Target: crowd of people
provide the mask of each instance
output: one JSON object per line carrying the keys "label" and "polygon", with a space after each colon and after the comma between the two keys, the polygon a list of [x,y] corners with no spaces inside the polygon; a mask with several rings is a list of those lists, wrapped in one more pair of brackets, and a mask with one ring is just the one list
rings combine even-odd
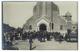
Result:
{"label": "crowd of people", "polygon": [[30,45],[33,41],[33,39],[38,39],[38,41],[43,42],[47,41],[45,40],[50,41],[53,37],[55,40],[59,39],[59,41],[62,41],[63,37],[59,32],[51,32],[43,31],[39,31],[35,32],[34,30],[34,32],[30,32],[29,30],[29,32],[17,31],[13,31],[9,32],[5,32],[4,34],[4,38],[5,42],[8,46],[14,45],[13,44],[12,45],[13,41],[18,40],[29,40]]}

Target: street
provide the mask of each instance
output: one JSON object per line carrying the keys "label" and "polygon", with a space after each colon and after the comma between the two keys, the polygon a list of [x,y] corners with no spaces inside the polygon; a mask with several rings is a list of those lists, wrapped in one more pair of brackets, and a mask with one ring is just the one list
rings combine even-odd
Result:
{"label": "street", "polygon": [[[53,39],[50,41],[41,42],[36,39],[34,40],[33,41],[32,46],[33,48],[31,49],[36,50],[77,50],[77,43],[75,42],[68,42],[64,41],[60,43],[61,42],[58,42]],[[15,45],[15,41],[12,43],[14,43],[14,47],[20,48],[18,49],[21,50],[29,50],[29,44],[28,40],[18,40],[16,44]]]}

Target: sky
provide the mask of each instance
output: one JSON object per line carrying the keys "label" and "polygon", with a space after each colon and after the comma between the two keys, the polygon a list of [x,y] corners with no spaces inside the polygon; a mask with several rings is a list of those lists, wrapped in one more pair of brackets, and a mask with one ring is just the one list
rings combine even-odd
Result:
{"label": "sky", "polygon": [[[11,26],[16,28],[21,27],[23,27],[23,23],[24,25],[28,19],[33,15],[33,7],[35,6],[37,2],[3,2],[3,23],[9,24]],[[75,23],[77,22],[77,17],[78,19],[77,12],[78,14],[77,6],[78,8],[77,3],[76,1],[55,1],[54,3],[59,7],[60,15],[61,16],[65,15],[65,13],[69,11],[71,13],[72,17],[72,22]]]}

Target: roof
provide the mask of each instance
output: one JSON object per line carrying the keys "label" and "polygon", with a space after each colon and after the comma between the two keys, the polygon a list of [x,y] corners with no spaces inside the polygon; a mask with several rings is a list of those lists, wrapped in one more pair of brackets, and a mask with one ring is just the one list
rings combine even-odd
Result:
{"label": "roof", "polygon": [[66,12],[65,16],[70,16],[71,17],[72,16],[70,12]]}

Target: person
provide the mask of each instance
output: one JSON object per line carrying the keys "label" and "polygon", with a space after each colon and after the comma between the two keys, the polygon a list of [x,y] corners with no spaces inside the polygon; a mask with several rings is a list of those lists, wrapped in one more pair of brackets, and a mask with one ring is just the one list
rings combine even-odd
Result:
{"label": "person", "polygon": [[8,32],[4,32],[2,36],[2,49],[4,49],[8,46],[5,45],[7,45],[6,41],[7,43],[7,35],[6,37],[7,33]]}
{"label": "person", "polygon": [[43,40],[45,43],[45,40],[47,32],[45,30],[43,33]]}
{"label": "person", "polygon": [[40,31],[40,37],[39,35],[40,39],[40,42],[42,42],[43,37],[43,33],[44,32]]}
{"label": "person", "polygon": [[30,32],[29,38],[30,50],[32,50],[32,41],[33,43],[32,38],[32,33]]}
{"label": "person", "polygon": [[28,38],[28,32],[26,32],[26,41]]}
{"label": "person", "polygon": [[50,41],[50,33],[51,32],[47,33],[46,37],[47,35],[47,41]]}
{"label": "person", "polygon": [[16,31],[15,36],[15,40],[18,40],[18,33]]}
{"label": "person", "polygon": [[12,43],[13,39],[13,34],[11,34],[10,36],[10,40]]}
{"label": "person", "polygon": [[59,43],[61,43],[63,39],[63,36],[61,34],[59,37]]}
{"label": "person", "polygon": [[34,31],[33,34],[33,39],[37,38],[36,37],[36,31]]}
{"label": "person", "polygon": [[27,38],[27,32],[24,32],[24,37],[23,37],[25,41]]}
{"label": "person", "polygon": [[39,42],[40,40],[40,35],[38,34],[40,34],[38,30],[36,33],[36,37],[38,40]]}
{"label": "person", "polygon": [[71,32],[71,29],[67,29],[68,36]]}
{"label": "person", "polygon": [[21,37],[22,40],[25,40],[24,36],[25,32],[23,30]]}

